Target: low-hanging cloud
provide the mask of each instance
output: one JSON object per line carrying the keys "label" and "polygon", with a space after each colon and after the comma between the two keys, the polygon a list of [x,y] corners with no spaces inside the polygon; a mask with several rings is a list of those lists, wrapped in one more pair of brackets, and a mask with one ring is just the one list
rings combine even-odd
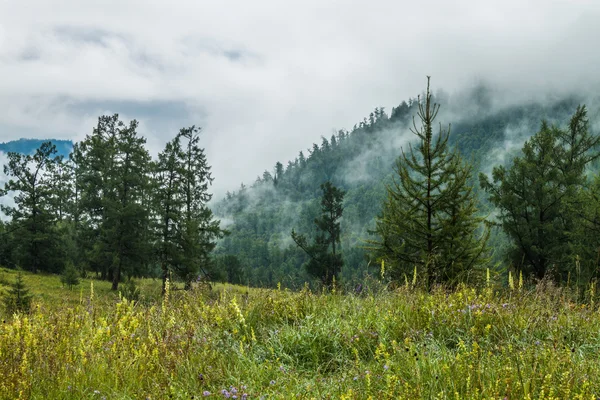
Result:
{"label": "low-hanging cloud", "polygon": [[140,131],[147,136],[153,154],[182,127],[194,124],[204,127],[202,137],[216,180],[213,188],[218,196],[239,186],[240,181],[252,182],[257,173],[294,157],[333,128],[349,128],[376,106],[390,107],[423,91],[426,73],[433,76],[433,86],[451,93],[480,81],[490,82],[495,87],[495,106],[592,92],[600,87],[600,76],[596,71],[600,55],[593,47],[600,36],[600,2],[593,0],[518,1],[441,1],[404,2],[379,0],[344,3],[318,0],[283,2],[260,0],[252,2],[228,0],[220,2],[185,0],[161,1],[153,0],[63,1],[59,2],[3,0],[0,4],[0,77],[0,136],[2,141],[25,137],[81,138],[90,132],[99,113],[116,112],[141,121]]}

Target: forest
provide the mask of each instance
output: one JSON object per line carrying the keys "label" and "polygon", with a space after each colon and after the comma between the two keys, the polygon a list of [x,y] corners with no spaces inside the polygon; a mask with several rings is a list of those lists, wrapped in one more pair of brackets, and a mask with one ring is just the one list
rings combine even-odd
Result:
{"label": "forest", "polygon": [[135,121],[123,122],[117,114],[99,117],[97,126],[65,156],[66,142],[44,142],[32,152],[30,141],[15,142],[8,148],[2,210],[6,217],[0,225],[0,265],[32,272],[93,276],[111,282],[114,291],[127,279],[147,277],[180,281],[188,288],[198,281],[226,282],[257,287],[343,287],[352,291],[371,277],[383,274],[388,283],[402,284],[416,274],[430,287],[435,285],[482,284],[486,272],[502,276],[522,274],[529,283],[546,278],[556,282],[583,285],[597,277],[600,246],[595,234],[600,226],[600,179],[595,175],[600,139],[590,127],[586,106],[578,98],[495,107],[490,90],[479,86],[461,99],[430,91],[429,84],[422,95],[404,101],[389,113],[378,107],[349,131],[341,129],[286,163],[275,162],[272,171],[265,170],[255,181],[212,201],[210,186],[214,178],[200,139],[200,127],[182,128],[153,159]]}

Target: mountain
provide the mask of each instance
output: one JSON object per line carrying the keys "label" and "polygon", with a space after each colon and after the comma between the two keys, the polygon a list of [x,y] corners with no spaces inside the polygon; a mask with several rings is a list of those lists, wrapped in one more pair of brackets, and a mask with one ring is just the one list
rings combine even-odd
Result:
{"label": "mountain", "polygon": [[[393,108],[389,115],[381,108],[377,108],[350,131],[341,131],[329,138],[323,137],[320,144],[316,144],[285,165],[276,162],[273,171],[265,171],[249,186],[243,185],[214,205],[213,210],[231,234],[221,241],[216,250],[216,260],[224,274],[223,279],[238,283],[274,287],[279,283],[288,287],[296,288],[311,280],[302,267],[307,257],[290,238],[291,229],[310,235],[315,233],[314,219],[319,214],[320,185],[327,180],[346,191],[342,229],[342,248],[345,264],[341,275],[346,284],[360,281],[369,270],[369,259],[363,247],[366,239],[373,238],[369,234],[386,193],[386,184],[392,182],[394,161],[415,137],[409,132],[418,110],[418,100],[410,99]],[[444,125],[452,124],[450,141],[474,167],[472,184],[479,195],[477,176],[479,171],[490,172],[494,165],[508,162],[513,154],[519,151],[524,141],[538,130],[542,119],[564,126],[581,100],[575,98],[499,107],[492,106],[488,95],[479,90],[468,100],[438,97],[441,109],[436,121]],[[505,240],[500,232],[493,232],[490,244],[496,248],[505,245]],[[480,211],[484,214],[492,209],[481,195]]]}
{"label": "mountain", "polygon": [[0,144],[0,152],[8,153],[9,152],[13,152],[25,154],[32,154],[38,149],[43,142],[50,141],[57,147],[58,154],[67,158],[73,147],[73,142],[69,140],[43,139],[26,139],[22,138],[17,140],[1,143]]}

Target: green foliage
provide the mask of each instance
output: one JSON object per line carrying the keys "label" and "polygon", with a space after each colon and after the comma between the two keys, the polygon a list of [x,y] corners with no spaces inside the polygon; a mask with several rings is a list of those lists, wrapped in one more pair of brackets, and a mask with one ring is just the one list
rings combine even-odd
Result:
{"label": "green foliage", "polygon": [[244,284],[246,280],[245,271],[244,267],[238,257],[234,255],[222,255],[215,258],[215,271],[216,269],[215,277],[217,280],[234,284]]}
{"label": "green foliage", "polygon": [[134,120],[127,126],[116,115],[110,116],[101,116],[92,134],[79,143],[74,158],[77,170],[77,178],[81,199],[79,204],[81,229],[87,237],[82,250],[86,255],[93,269],[101,273],[104,278],[112,280],[113,290],[117,290],[122,274],[143,273],[149,262],[150,249],[149,234],[149,213],[150,179],[149,172],[150,156],[145,147],[146,139],[137,135],[138,122]]}
{"label": "green foliage", "polygon": [[169,270],[173,270],[186,284],[186,288],[191,288],[191,283],[201,275],[210,276],[214,274],[213,265],[209,256],[216,244],[216,240],[222,238],[225,233],[220,227],[220,222],[213,217],[212,210],[206,205],[213,196],[207,190],[213,180],[204,150],[199,147],[199,129],[193,126],[181,130],[176,138],[168,143],[157,164],[157,188],[156,207],[159,219],[157,232],[159,236],[158,250],[163,272],[163,282],[165,282]]}
{"label": "green foliage", "polygon": [[31,301],[33,297],[30,293],[24,282],[22,273],[19,271],[16,276],[14,283],[10,284],[9,288],[3,296],[3,302],[5,310],[8,315],[15,313],[28,313],[31,308]]}
{"label": "green foliage", "polygon": [[308,273],[313,277],[320,279],[322,284],[327,287],[331,287],[337,278],[338,282],[343,265],[343,259],[338,247],[341,241],[340,219],[343,213],[343,201],[345,193],[341,190],[334,186],[329,181],[321,185],[321,189],[323,193],[321,201],[321,216],[314,220],[316,226],[319,230],[312,245],[309,245],[307,239],[304,235],[298,234],[293,230],[291,234],[293,241],[309,256],[309,260],[305,266]]}
{"label": "green foliage", "polygon": [[61,283],[65,286],[70,290],[75,286],[79,285],[80,281],[80,276],[78,271],[74,265],[71,261],[67,261],[66,265],[61,275]]}
{"label": "green foliage", "polygon": [[370,247],[376,259],[385,261],[391,268],[391,276],[398,281],[409,275],[415,267],[425,279],[428,289],[439,283],[453,284],[468,281],[474,270],[485,263],[487,231],[478,237],[477,233],[482,228],[483,218],[477,217],[476,199],[468,182],[471,174],[471,167],[463,162],[457,151],[450,152],[448,148],[449,129],[433,136],[433,124],[440,106],[432,102],[428,80],[427,91],[424,103],[419,102],[418,116],[423,125],[418,129],[415,124],[412,131],[419,139],[416,151],[409,144],[409,152],[403,152],[397,161],[395,170],[397,177],[387,189],[388,194],[374,232],[380,238],[370,242]]}
{"label": "green foliage", "polygon": [[0,196],[4,196],[10,192],[15,192],[14,201],[15,205],[0,205],[2,212],[11,218],[11,229],[18,238],[15,251],[16,264],[22,265],[28,270],[33,271],[60,272],[61,253],[57,252],[58,244],[55,229],[56,214],[54,213],[51,200],[54,195],[52,189],[52,172],[56,164],[60,163],[60,158],[56,157],[56,147],[50,142],[44,142],[34,155],[23,155],[19,153],[8,153],[8,162],[4,167],[4,172],[10,179],[0,191]]}
{"label": "green foliage", "polygon": [[493,169],[492,183],[484,173],[480,175],[481,186],[490,195],[489,199],[499,210],[498,221],[512,241],[511,263],[528,274],[540,280],[549,272],[558,279],[566,279],[575,264],[575,250],[582,251],[580,245],[587,235],[579,236],[585,219],[592,220],[596,217],[581,218],[584,205],[581,200],[587,198],[588,211],[594,215],[597,205],[593,194],[586,195],[586,166],[600,155],[597,149],[600,144],[600,137],[589,133],[586,107],[578,107],[570,122],[568,129],[561,129],[544,121],[539,131],[524,144],[521,156],[514,158],[509,168],[498,166]]}

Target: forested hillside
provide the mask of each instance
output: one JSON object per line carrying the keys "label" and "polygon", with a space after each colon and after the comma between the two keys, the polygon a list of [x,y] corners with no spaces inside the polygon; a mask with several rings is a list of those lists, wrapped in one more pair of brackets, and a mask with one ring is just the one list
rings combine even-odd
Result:
{"label": "forested hillside", "polygon": [[[226,198],[213,205],[215,213],[230,232],[229,236],[222,240],[216,250],[218,266],[223,278],[232,282],[271,287],[280,284],[297,288],[310,278],[302,266],[309,258],[290,238],[291,229],[308,234],[316,234],[313,221],[319,213],[320,184],[329,181],[346,191],[341,229],[342,235],[341,247],[345,264],[341,275],[347,284],[358,284],[367,272],[377,273],[379,266],[369,271],[369,265],[374,266],[365,249],[366,241],[374,237],[370,234],[386,194],[386,184],[392,183],[394,161],[415,137],[409,132],[417,112],[417,98],[403,102],[388,113],[383,108],[377,108],[349,131],[342,130],[313,144],[311,148],[299,152],[298,157],[286,163],[276,162],[272,171],[264,171],[252,184],[242,184],[238,190],[227,194]],[[493,165],[507,163],[519,150],[524,141],[538,131],[543,119],[564,127],[581,100],[570,98],[544,103],[529,103],[495,108],[486,89],[478,88],[467,96],[470,100],[453,99],[440,95],[435,99],[442,105],[438,123],[452,125],[449,144],[458,148],[463,157],[474,164],[474,170],[490,173]],[[502,249],[507,243],[499,229],[493,229],[489,244],[494,250],[494,263],[505,259]],[[486,215],[492,210],[484,196],[479,195],[482,215]],[[476,173],[472,177],[473,190],[480,192]]]}
{"label": "forested hillside", "polygon": [[[12,197],[0,207],[9,220],[0,224],[0,265],[38,272],[96,274],[117,289],[122,280],[143,276],[180,279],[188,289],[195,280],[226,281],[254,286],[299,288],[307,283],[356,287],[370,274],[398,282],[415,273],[427,277],[429,285],[458,283],[488,267],[500,272],[510,268],[541,279],[549,271],[556,279],[569,281],[575,264],[578,276],[594,277],[597,269],[596,244],[591,233],[600,226],[600,181],[584,176],[597,161],[599,138],[588,130],[587,110],[577,106],[584,101],[576,98],[499,106],[490,91],[480,87],[461,97],[432,96],[428,87],[426,97],[410,98],[388,112],[378,107],[349,131],[343,129],[300,152],[294,160],[280,163],[217,201],[211,201],[212,172],[196,127],[183,128],[153,160],[135,119],[127,124],[116,115],[100,117],[94,130],[65,157],[64,153],[70,142],[43,142],[34,153],[26,148],[35,141],[13,142],[4,169],[7,181],[0,195]],[[413,201],[424,204],[426,209],[405,207]],[[409,236],[421,228],[426,236]],[[470,261],[464,254],[482,253]],[[411,240],[417,245],[406,255]]]}
{"label": "forested hillside", "polygon": [[20,139],[2,143],[0,143],[0,151],[5,153],[12,152],[24,154],[33,154],[41,145],[45,141],[51,140],[56,147],[58,156],[59,155],[67,157],[73,149],[73,142],[69,140],[64,140],[48,139],[44,140],[38,139],[24,139]]}

